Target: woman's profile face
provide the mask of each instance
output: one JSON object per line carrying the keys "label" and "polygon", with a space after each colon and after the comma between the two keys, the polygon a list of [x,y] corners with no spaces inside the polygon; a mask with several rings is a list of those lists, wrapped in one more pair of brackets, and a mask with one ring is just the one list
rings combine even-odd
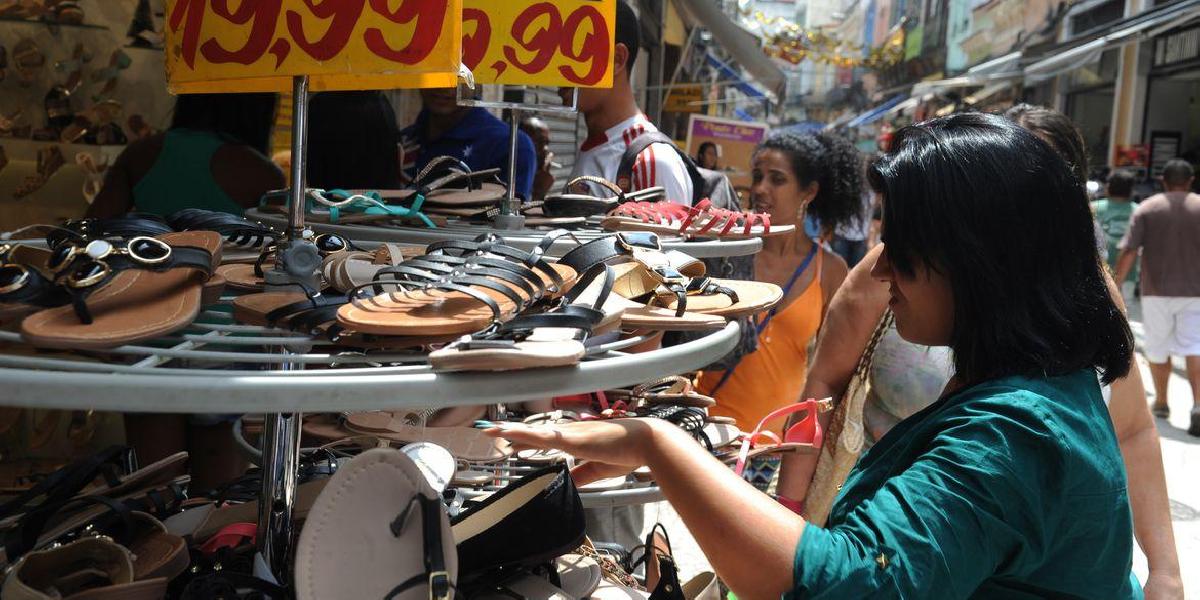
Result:
{"label": "woman's profile face", "polygon": [[871,272],[872,276],[889,284],[890,299],[889,306],[893,312],[898,333],[905,341],[930,346],[947,346],[951,340],[955,314],[953,293],[949,280],[923,263],[918,262],[915,275],[909,276],[893,268],[885,245]]}
{"label": "woman's profile face", "polygon": [[782,224],[794,224],[802,221],[804,217],[803,210],[817,193],[818,185],[815,181],[804,187],[796,176],[789,157],[784,153],[775,149],[764,149],[754,155],[752,166],[751,206],[757,212],[770,214],[772,221]]}

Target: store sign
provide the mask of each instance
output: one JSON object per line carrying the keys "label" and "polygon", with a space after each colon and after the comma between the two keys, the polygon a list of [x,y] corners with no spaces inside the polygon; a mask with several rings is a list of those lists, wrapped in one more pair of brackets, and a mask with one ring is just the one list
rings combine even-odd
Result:
{"label": "store sign", "polygon": [[701,145],[706,142],[711,142],[716,146],[718,154],[718,170],[724,171],[739,193],[747,192],[751,185],[751,159],[759,144],[766,138],[769,128],[765,123],[747,122],[724,119],[702,115],[692,114],[689,118],[687,141],[685,148],[690,155],[696,156]]}
{"label": "store sign", "polygon": [[615,0],[557,0],[553,3],[542,0],[463,0],[462,21],[463,63],[472,70],[476,82],[488,84],[512,84],[579,87],[611,87],[615,23]]}
{"label": "store sign", "polygon": [[703,102],[702,90],[702,86],[697,84],[691,85],[678,85],[670,89],[663,106],[663,111],[682,113],[698,113],[703,112],[704,106],[700,103]]}
{"label": "store sign", "polygon": [[461,0],[166,0],[166,69],[172,93],[210,92],[289,91],[293,75],[310,75],[310,89],[377,89],[399,87],[450,87],[456,84],[461,52]]}
{"label": "store sign", "polygon": [[1159,37],[1155,39],[1154,67],[1170,65],[1194,59],[1200,56],[1200,28],[1194,28]]}

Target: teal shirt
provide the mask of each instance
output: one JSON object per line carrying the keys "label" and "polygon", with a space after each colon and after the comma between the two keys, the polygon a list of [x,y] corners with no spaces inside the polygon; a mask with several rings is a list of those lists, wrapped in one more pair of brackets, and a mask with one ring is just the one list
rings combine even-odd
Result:
{"label": "teal shirt", "polygon": [[1077,598],[1119,600],[1143,597],[1132,571],[1132,521],[1121,454],[1094,372],[1082,371],[1070,375],[1043,379],[1012,377],[982,383],[944,398],[895,426],[860,460],[842,488],[825,528],[807,525],[796,550],[793,591],[784,598],[1030,599],[1035,598]]}
{"label": "teal shirt", "polygon": [[[1119,202],[1105,198],[1092,202],[1092,206],[1096,219],[1105,235],[1106,240],[1107,262],[1114,273],[1120,253],[1119,244],[1124,237],[1128,228],[1135,205],[1130,201]],[[1126,281],[1135,282],[1137,278],[1137,262],[1135,262],[1134,267],[1128,276]]]}
{"label": "teal shirt", "polygon": [[229,141],[215,132],[173,129],[166,131],[160,153],[151,169],[132,187],[135,211],[154,214],[166,217],[184,208],[199,208],[239,215],[243,214],[244,209],[227,195],[211,174],[211,159],[218,149]]}

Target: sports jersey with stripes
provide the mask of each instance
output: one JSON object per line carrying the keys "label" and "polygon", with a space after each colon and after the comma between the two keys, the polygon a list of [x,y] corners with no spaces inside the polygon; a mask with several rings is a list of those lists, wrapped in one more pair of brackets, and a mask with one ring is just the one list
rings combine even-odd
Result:
{"label": "sports jersey with stripes", "polygon": [[[581,147],[570,179],[583,175],[596,176],[615,182],[621,159],[627,147],[641,135],[658,130],[641,113],[601,133],[590,135]],[[691,206],[693,193],[692,182],[682,160],[675,151],[661,144],[652,144],[638,155],[631,173],[631,191],[657,186],[666,188],[666,200]],[[598,193],[585,185],[580,189],[568,190],[577,193]]]}

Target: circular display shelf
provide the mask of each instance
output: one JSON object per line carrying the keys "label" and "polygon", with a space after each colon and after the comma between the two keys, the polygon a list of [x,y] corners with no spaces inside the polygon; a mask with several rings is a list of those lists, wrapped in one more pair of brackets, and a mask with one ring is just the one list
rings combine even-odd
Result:
{"label": "circular display shelf", "polygon": [[578,366],[492,372],[437,373],[431,369],[423,352],[355,351],[295,333],[233,323],[228,310],[208,310],[188,329],[150,342],[85,353],[47,353],[22,345],[18,333],[0,332],[0,340],[7,348],[0,355],[0,384],[5,390],[4,405],[30,408],[172,413],[271,413],[356,411],[516,402],[638,384],[671,373],[683,373],[705,367],[733,349],[738,339],[738,325],[734,322],[702,338],[675,346],[637,353],[622,351],[647,341],[651,336],[640,336],[589,346],[585,359]]}
{"label": "circular display shelf", "polygon": [[[305,222],[307,227],[318,233],[336,233],[356,241],[400,243],[426,245],[436,242],[451,239],[471,240],[484,233],[493,233],[502,237],[512,246],[531,251],[549,229],[502,230],[480,225],[474,225],[452,220],[450,225],[434,229],[413,227],[367,225],[363,224],[333,224],[314,222]],[[697,258],[727,257],[752,255],[761,250],[762,240],[758,238],[731,240],[688,240],[678,237],[660,236],[664,250],[678,250]],[[281,230],[287,227],[287,219],[276,213],[264,212],[257,209],[250,209],[245,212],[247,218]],[[557,241],[548,252],[554,256],[561,256],[577,244],[568,237]],[[585,242],[610,232],[592,228],[572,230],[578,240]]]}

